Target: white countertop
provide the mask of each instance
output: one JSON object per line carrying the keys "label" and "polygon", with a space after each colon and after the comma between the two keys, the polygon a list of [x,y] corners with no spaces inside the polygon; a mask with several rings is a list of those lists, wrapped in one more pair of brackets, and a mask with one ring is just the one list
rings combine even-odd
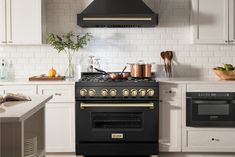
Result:
{"label": "white countertop", "polygon": [[194,83],[198,84],[202,83],[202,84],[206,83],[213,84],[235,84],[235,80],[220,80],[217,78],[204,78],[188,77],[189,78],[185,77],[181,77],[177,78],[157,78],[157,81],[165,83],[170,83],[185,84],[183,83],[189,84]]}
{"label": "white countertop", "polygon": [[35,113],[42,108],[45,107],[45,103],[52,99],[52,96],[40,95],[42,96],[31,96],[29,97],[33,100],[31,101],[21,101],[9,102],[3,103],[1,107],[0,108],[0,122],[11,122],[22,121],[33,115]]}
{"label": "white countertop", "polygon": [[[220,80],[217,78],[206,78],[188,77],[179,77],[175,78],[157,78],[155,79],[159,82],[168,83],[174,83],[181,84],[188,83],[186,84],[193,83],[209,83],[230,84],[235,84],[235,80]],[[68,79],[61,81],[29,81],[29,80],[25,78],[25,79],[4,80],[2,80],[0,78],[0,86],[3,85],[38,85],[36,84],[43,85],[51,85],[55,84],[70,85],[74,85],[76,81],[73,79]]]}
{"label": "white countertop", "polygon": [[3,85],[25,85],[23,84],[32,85],[36,84],[47,85],[60,84],[69,85],[73,85],[75,84],[75,80],[73,79],[68,79],[60,81],[30,81],[26,78],[22,78],[22,79],[5,80],[1,80],[0,78],[0,86]]}

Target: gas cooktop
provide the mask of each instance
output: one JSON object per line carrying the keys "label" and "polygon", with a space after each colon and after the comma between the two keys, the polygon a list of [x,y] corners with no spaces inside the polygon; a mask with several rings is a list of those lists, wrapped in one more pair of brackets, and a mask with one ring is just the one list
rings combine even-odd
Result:
{"label": "gas cooktop", "polygon": [[129,77],[126,79],[117,79],[113,80],[108,78],[107,76],[102,74],[103,73],[82,73],[82,75],[81,79],[77,82],[76,83],[76,98],[83,98],[81,99],[87,98],[92,99],[90,100],[97,98],[110,98],[115,99],[113,98],[126,99],[133,99],[133,100],[137,98],[142,99],[146,99],[144,100],[158,98],[158,84],[154,78],[155,77],[148,79],[142,79]]}
{"label": "gas cooktop", "polygon": [[82,73],[82,76],[80,80],[78,81],[81,82],[111,82],[115,83],[120,82],[155,82],[155,80],[154,76],[151,78],[137,78],[129,77],[125,79],[111,79],[101,73]]}

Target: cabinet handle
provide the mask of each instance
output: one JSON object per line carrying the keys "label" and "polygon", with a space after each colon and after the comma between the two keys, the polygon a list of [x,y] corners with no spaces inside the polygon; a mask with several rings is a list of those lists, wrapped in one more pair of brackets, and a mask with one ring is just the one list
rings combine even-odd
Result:
{"label": "cabinet handle", "polygon": [[228,43],[228,40],[225,40],[226,43]]}
{"label": "cabinet handle", "polygon": [[158,101],[162,103],[164,101],[162,100]]}
{"label": "cabinet handle", "polygon": [[55,93],[55,96],[62,96],[62,94],[60,93]]}
{"label": "cabinet handle", "polygon": [[169,93],[172,94],[177,93],[175,91],[171,91],[170,89]]}
{"label": "cabinet handle", "polygon": [[229,42],[234,42],[234,40],[230,40]]}
{"label": "cabinet handle", "polygon": [[2,41],[3,44],[4,42],[4,44],[8,42],[4,41]]}
{"label": "cabinet handle", "polygon": [[213,138],[210,140],[218,142],[221,140],[219,139]]}

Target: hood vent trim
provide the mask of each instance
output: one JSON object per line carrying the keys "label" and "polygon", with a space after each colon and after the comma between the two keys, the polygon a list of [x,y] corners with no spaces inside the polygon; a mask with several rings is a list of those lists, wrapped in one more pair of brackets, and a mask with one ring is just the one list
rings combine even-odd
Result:
{"label": "hood vent trim", "polygon": [[94,0],[82,13],[77,15],[77,24],[82,27],[122,27],[120,28],[127,27],[155,27],[158,23],[158,14],[156,14],[141,0]]}

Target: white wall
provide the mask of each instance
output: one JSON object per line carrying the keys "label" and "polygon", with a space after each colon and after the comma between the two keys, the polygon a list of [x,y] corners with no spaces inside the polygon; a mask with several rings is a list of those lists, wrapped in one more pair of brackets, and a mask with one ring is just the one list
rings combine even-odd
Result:
{"label": "white wall", "polygon": [[[90,0],[47,0],[47,31],[57,33],[72,31],[78,33],[91,32],[94,37],[87,48],[81,51],[77,57],[76,62],[87,64],[87,58],[90,54],[101,58],[102,66],[103,69],[109,71],[121,71],[127,62],[135,62],[142,58],[147,62],[155,62],[162,65],[162,61],[160,57],[160,52],[167,50],[173,50],[175,53],[175,69],[174,67],[175,76],[190,76],[215,77],[211,70],[211,68],[215,66],[222,65],[222,63],[231,63],[235,64],[235,46],[217,45],[191,45],[190,42],[191,35],[190,30],[190,0],[145,0],[146,3],[154,10],[160,13],[160,25],[155,28],[102,28],[82,29],[76,25],[76,15],[92,1]],[[46,73],[52,65],[61,74],[63,74],[66,67],[66,56],[59,54],[48,46],[44,45],[42,46],[24,46],[0,47],[0,58],[5,58],[8,60],[12,60],[16,71],[16,77],[27,77],[30,75],[36,75]]]}

